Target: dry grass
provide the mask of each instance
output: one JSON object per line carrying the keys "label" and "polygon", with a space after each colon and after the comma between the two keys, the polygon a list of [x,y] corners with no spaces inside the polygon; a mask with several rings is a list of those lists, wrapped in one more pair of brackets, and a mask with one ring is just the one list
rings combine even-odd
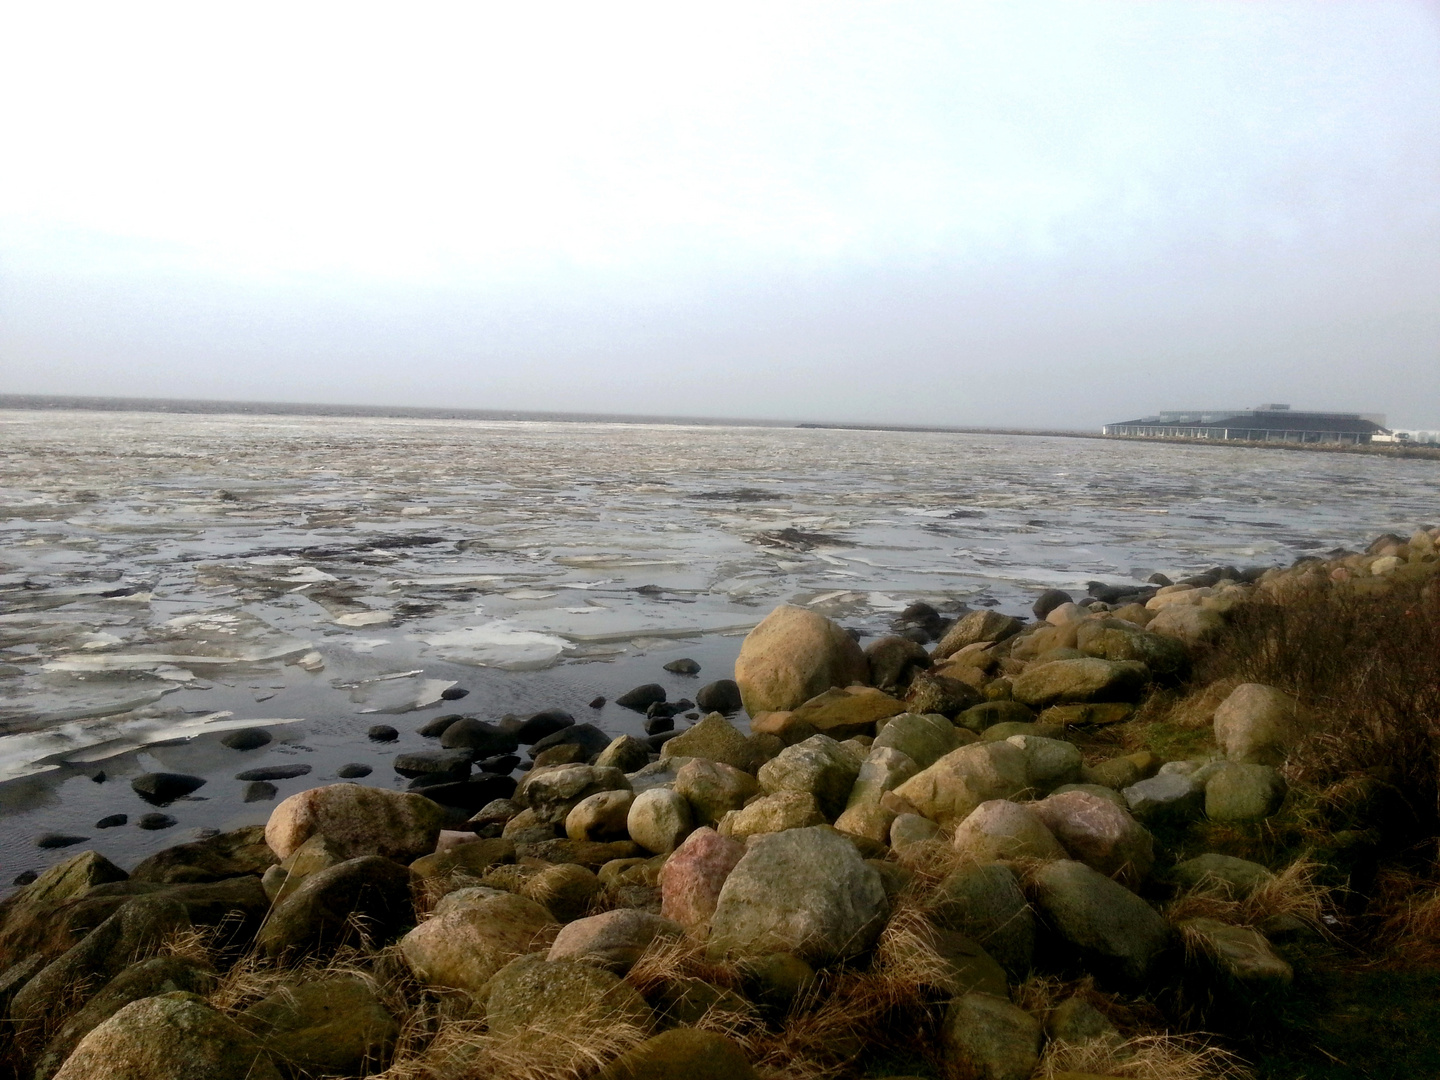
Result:
{"label": "dry grass", "polygon": [[1333,908],[1332,891],[1320,882],[1321,866],[1309,859],[1301,857],[1249,894],[1237,896],[1214,881],[1204,880],[1176,896],[1164,909],[1167,919],[1175,924],[1195,917],[1206,917],[1234,925],[1256,927],[1269,919],[1282,916],[1297,919],[1319,934],[1327,932],[1324,917]]}
{"label": "dry grass", "polygon": [[1124,1036],[1147,1035],[1166,1028],[1166,1018],[1154,1004],[1144,999],[1127,999],[1117,994],[1099,990],[1091,976],[1075,979],[1063,979],[1055,975],[1032,975],[1012,989],[1012,1004],[1043,1020],[1066,999],[1078,997],[1096,1009]]}
{"label": "dry grass", "polygon": [[1253,1074],[1241,1059],[1215,1045],[1203,1036],[1184,1036],[1169,1034],[1138,1035],[1118,1044],[1097,1039],[1077,1044],[1058,1042],[1047,1044],[1038,1076],[1048,1080],[1066,1071],[1137,1080],[1252,1080]]}

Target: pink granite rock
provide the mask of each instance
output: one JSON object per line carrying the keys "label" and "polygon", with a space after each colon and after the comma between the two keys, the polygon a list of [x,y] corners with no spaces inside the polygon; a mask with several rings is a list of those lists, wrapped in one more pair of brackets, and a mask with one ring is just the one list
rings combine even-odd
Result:
{"label": "pink granite rock", "polygon": [[1073,858],[1133,889],[1149,875],[1154,863],[1153,836],[1124,810],[1108,800],[1079,790],[1056,794],[1030,805],[1036,815]]}
{"label": "pink granite rock", "polygon": [[703,827],[693,831],[666,861],[659,874],[662,897],[661,915],[688,928],[704,926],[714,914],[719,895],[727,877],[747,850],[742,843],[720,835],[714,829]]}

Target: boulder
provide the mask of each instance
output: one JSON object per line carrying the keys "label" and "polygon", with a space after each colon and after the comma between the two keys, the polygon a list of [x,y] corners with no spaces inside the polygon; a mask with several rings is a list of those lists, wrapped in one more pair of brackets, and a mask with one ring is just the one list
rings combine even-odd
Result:
{"label": "boulder", "polygon": [[1042,865],[1033,876],[1034,899],[1038,911],[1074,960],[1098,976],[1130,984],[1142,981],[1170,940],[1170,931],[1164,920],[1145,901],[1100,872],[1079,862],[1061,860]]}
{"label": "boulder", "polygon": [[54,912],[59,905],[83,895],[95,886],[127,880],[127,873],[95,851],[84,851],[45,870],[32,882],[19,888],[0,903],[0,971],[38,952],[43,952],[47,961],[75,942],[55,927]]}
{"label": "boulder", "polygon": [[1029,1080],[1038,1065],[1043,1033],[1041,1023],[1029,1014],[1006,1001],[985,993],[968,993],[952,1001],[942,1024],[942,1040],[949,1054],[959,1061],[962,1070],[980,1080]]}
{"label": "boulder", "polygon": [[1130,811],[1136,819],[1148,825],[1182,823],[1199,816],[1204,806],[1204,788],[1193,781],[1191,777],[1174,773],[1162,773],[1122,789],[1122,794]]}
{"label": "boulder", "polygon": [[237,1023],[255,1036],[269,1056],[289,1071],[332,1076],[372,1073],[386,1068],[400,1031],[399,1023],[381,1003],[370,983],[350,975],[285,985],[234,1017]]}
{"label": "boulder", "polygon": [[869,666],[864,654],[850,634],[838,624],[810,610],[784,604],[770,613],[743,641],[735,667],[735,679],[748,714],[793,710],[829,688],[869,682]]}
{"label": "boulder", "polygon": [[649,763],[649,748],[647,744],[630,735],[621,735],[615,739],[600,753],[595,762],[598,767],[614,767],[627,774],[642,768]]}
{"label": "boulder", "polygon": [[939,674],[920,672],[913,677],[903,700],[909,712],[922,715],[937,714],[951,718],[981,703],[985,699],[980,691],[966,682]]}
{"label": "boulder", "polygon": [[1212,891],[1235,898],[1243,898],[1258,888],[1274,880],[1274,874],[1261,864],[1218,853],[1207,853],[1176,864],[1171,871],[1171,878],[1180,888]]}
{"label": "boulder", "polygon": [[627,827],[628,814],[635,796],[631,790],[625,789],[598,792],[583,799],[572,807],[565,819],[566,834],[569,839],[580,841],[608,841],[614,839],[628,838]]}
{"label": "boulder", "polygon": [[656,683],[651,683],[638,686],[618,696],[615,700],[616,705],[635,711],[644,712],[653,704],[666,702],[667,693],[664,687]]}
{"label": "boulder", "polygon": [[587,723],[568,725],[533,742],[529,748],[532,760],[547,752],[564,746],[574,747],[575,762],[583,762],[598,755],[612,742],[612,738],[595,725]]}
{"label": "boulder", "polygon": [[899,813],[892,822],[889,837],[889,844],[895,851],[900,852],[912,845],[937,839],[940,833],[939,826],[925,817],[912,813]]}
{"label": "boulder", "polygon": [[641,1043],[614,1060],[598,1073],[595,1080],[724,1080],[755,1080],[756,1074],[736,1041],[715,1032],[686,1027],[676,1027]]}
{"label": "boulder", "polygon": [[915,775],[919,770],[917,763],[904,753],[887,746],[872,745],[871,751],[860,767],[847,800],[847,809],[869,804],[878,804],[885,792],[890,791]]}
{"label": "boulder", "polygon": [[1113,661],[1137,661],[1143,663],[1155,677],[1164,680],[1175,680],[1184,676],[1189,669],[1189,653],[1184,644],[1172,637],[1156,634],[1119,618],[1100,618],[1082,621],[1077,626],[1076,648],[1085,655]]}
{"label": "boulder", "polygon": [[513,752],[520,746],[516,734],[474,717],[464,717],[447,726],[440,738],[441,746],[446,749],[472,751],[474,759]]}
{"label": "boulder", "polygon": [[865,647],[864,652],[869,665],[872,680],[875,686],[885,691],[902,690],[907,687],[914,673],[929,667],[931,662],[929,655],[921,644],[901,636],[887,636],[878,639]]}
{"label": "boulder", "polygon": [[142,799],[154,805],[166,806],[177,799],[190,794],[206,783],[205,779],[193,775],[163,772],[157,773],[142,773],[131,780],[131,787]]}
{"label": "boulder", "polygon": [[966,709],[955,717],[955,725],[977,733],[982,733],[994,725],[1004,723],[1033,723],[1036,719],[1036,712],[1018,701],[1008,700],[985,701]]}
{"label": "boulder", "polygon": [[575,724],[573,716],[564,710],[552,709],[538,712],[523,720],[516,717],[506,717],[500,726],[506,730],[512,731],[520,744],[531,745]]}
{"label": "boulder", "polygon": [[1099,1039],[1113,1046],[1121,1044],[1124,1040],[1116,1027],[1098,1010],[1081,996],[1077,995],[1064,1000],[1050,1012],[1045,1024],[1047,1036],[1053,1041],[1077,1044]]}
{"label": "boulder", "polygon": [[1146,625],[1146,629],[1153,633],[1174,639],[1188,646],[1205,645],[1215,640],[1225,629],[1225,618],[1221,612],[1196,605],[1185,605],[1177,604],[1163,608]]}
{"label": "boulder", "polygon": [[721,835],[743,840],[750,836],[826,824],[827,820],[811,793],[786,791],[756,798],[743,808],[726,814],[718,826]]}
{"label": "boulder", "polygon": [[432,851],[445,820],[445,812],[439,805],[422,796],[345,783],[313,788],[289,797],[274,808],[265,827],[265,840],[277,857],[284,860],[314,834],[322,834],[348,858],[379,856],[405,862]]}
{"label": "boulder", "polygon": [[1270,995],[1287,989],[1293,980],[1293,970],[1290,964],[1276,954],[1266,937],[1256,929],[1227,924],[1211,918],[1192,918],[1179,923],[1178,928],[1192,956],[1204,957],[1231,988],[1241,989],[1247,997]]}
{"label": "boulder", "polygon": [[767,795],[785,791],[812,794],[825,816],[831,820],[843,811],[859,772],[860,764],[850,750],[826,735],[817,735],[788,748],[758,769],[759,786]]}
{"label": "boulder", "polygon": [[1143,751],[1110,759],[1082,769],[1082,782],[1118,790],[1128,787],[1153,774],[1160,763],[1153,753]]}
{"label": "boulder", "polygon": [[558,928],[549,910],[531,898],[487,888],[468,888],[449,894],[431,917],[405,935],[400,944],[400,952],[417,979],[423,983],[477,993],[498,970],[516,957],[548,947]]}
{"label": "boulder", "polygon": [[807,723],[818,732],[840,740],[852,735],[869,733],[877,722],[905,711],[904,703],[871,686],[832,687],[798,706],[792,712],[792,722]]}
{"label": "boulder", "polygon": [[725,881],[745,853],[745,846],[706,827],[701,827],[690,834],[664,864],[658,879],[662,892],[661,914],[688,928],[699,928],[709,924]]}
{"label": "boulder", "polygon": [[730,765],[702,758],[695,758],[680,767],[676,772],[675,789],[690,804],[694,822],[714,827],[729,812],[741,808],[758,790],[756,777]]}
{"label": "boulder", "polygon": [[688,800],[671,788],[655,787],[640,792],[633,801],[627,815],[627,829],[632,840],[649,851],[664,855],[676,849],[694,827],[693,814]]}
{"label": "boulder", "polygon": [[[465,749],[444,749],[415,751],[396,755],[392,762],[394,770],[401,775],[410,778],[435,776],[453,780],[464,780],[470,773],[475,752]],[[246,779],[273,779],[273,777],[253,776]]]}
{"label": "boulder", "polygon": [[1025,791],[1028,785],[1026,753],[1007,742],[970,744],[953,751],[896,788],[893,794],[905,800],[923,815],[943,826],[950,827],[961,821],[983,802],[995,799],[1011,799]]}
{"label": "boulder", "polygon": [[1127,813],[1112,802],[1083,791],[1073,790],[1060,794],[1055,794],[1033,804],[1034,812],[1073,858],[1135,889],[1147,878],[1154,864],[1154,837]]}
{"label": "boulder", "polygon": [[176,956],[159,956],[124,969],[93,995],[79,1011],[73,1014],[50,1040],[35,1064],[34,1080],[49,1080],[88,1033],[131,1002],[176,991],[204,995],[213,991],[216,981],[213,971],[201,968],[194,961]]}
{"label": "boulder", "polygon": [[1096,702],[1084,704],[1055,705],[1044,710],[1037,719],[1039,723],[1064,728],[1075,726],[1102,726],[1125,722],[1132,718],[1135,712],[1135,704],[1128,702]]}
{"label": "boulder", "polygon": [[753,768],[753,748],[744,735],[720,713],[711,713],[689,728],[665,742],[660,751],[662,761],[683,757],[696,757],[718,762],[746,771]]}
{"label": "boulder", "polygon": [[365,855],[313,873],[272,909],[257,937],[257,944],[268,956],[279,957],[338,945],[361,934],[380,943],[395,935],[414,916],[411,901],[411,875],[407,868],[387,858]]}
{"label": "boulder", "polygon": [[177,993],[141,999],[126,1006],[85,1035],[53,1080],[280,1080],[279,1072],[256,1040],[237,1023],[199,1001],[193,994]]}
{"label": "boulder", "polygon": [[926,768],[961,744],[956,728],[950,721],[938,714],[924,714],[904,713],[890,718],[876,736],[871,749],[890,748],[907,756],[920,769]]}
{"label": "boulder", "polygon": [[1134,700],[1149,681],[1150,673],[1144,664],[1133,661],[1112,661],[1087,657],[1031,665],[1012,681],[1012,697],[1024,704],[1038,708],[1059,704],[1077,702]]}
{"label": "boulder", "polygon": [[573,864],[595,870],[613,859],[638,857],[643,849],[633,842],[626,840],[608,842],[573,840],[567,837],[516,843],[517,858],[521,860],[536,859],[555,864]]}
{"label": "boulder", "polygon": [[1213,722],[1216,740],[1228,759],[1236,762],[1275,765],[1282,764],[1287,753],[1312,727],[1313,719],[1297,700],[1277,689],[1256,683],[1246,683],[1237,687],[1216,709]]}
{"label": "boulder", "polygon": [[883,927],[890,909],[879,873],[861,859],[853,844],[833,830],[822,826],[793,830],[756,838],[725,880],[712,918],[708,952],[713,956],[759,956],[775,952],[790,952],[809,962],[825,964],[866,954]]}
{"label": "boulder", "polygon": [[706,713],[714,712],[729,715],[739,711],[742,707],[743,703],[738,684],[732,679],[721,679],[710,683],[700,688],[695,699],[697,708]]}
{"label": "boulder", "polygon": [[[864,838],[878,844],[888,846],[891,826],[898,815],[895,811],[881,805],[877,802],[861,803],[847,809],[836,819],[835,826],[838,830],[847,834]],[[823,823],[823,818],[821,822],[811,822],[806,824],[816,824]]]}
{"label": "boulder", "polygon": [[572,960],[597,966],[624,976],[645,951],[658,939],[678,939],[684,936],[685,928],[672,920],[657,915],[631,909],[618,909],[572,922],[561,929],[548,953],[548,960]]}
{"label": "boulder", "polygon": [[265,826],[253,825],[198,841],[177,845],[163,850],[141,861],[131,873],[131,880],[170,883],[211,882],[245,874],[262,874],[279,860],[265,841]]}
{"label": "boulder", "polygon": [[490,1034],[504,1038],[532,1031],[537,1035],[561,1035],[574,1039],[574,1033],[597,1027],[625,1024],[647,1031],[654,1027],[654,1015],[639,994],[609,971],[587,964],[566,960],[549,961],[536,956],[524,956],[510,962],[490,980],[483,995],[485,1015]]}
{"label": "boulder", "polygon": [[1047,860],[1067,858],[1066,851],[1034,811],[1032,805],[1001,799],[984,802],[955,827],[953,842],[954,849],[978,863],[1023,859]]}
{"label": "boulder", "polygon": [[468,841],[423,857],[410,864],[411,873],[428,882],[442,882],[457,877],[479,878],[495,866],[514,862],[516,858],[516,844],[507,838],[479,838],[473,837]]}
{"label": "boulder", "polygon": [[1033,604],[1032,611],[1037,619],[1047,619],[1051,612],[1064,605],[1073,603],[1073,598],[1068,592],[1055,588],[1051,588],[1043,591]]}
{"label": "boulder", "polygon": [[583,800],[601,791],[630,791],[630,783],[618,769],[579,764],[567,764],[532,769],[521,782],[515,791],[515,799],[530,810],[538,823],[563,823],[572,809]]}
{"label": "boulder", "polygon": [[1073,783],[1080,779],[1083,762],[1079,750],[1072,744],[1062,739],[1048,738],[1035,734],[1015,734],[1004,740],[1023,751],[1026,759],[1026,775],[1028,785],[1038,791],[1047,792],[1062,784]]}
{"label": "boulder", "polygon": [[1287,788],[1284,779],[1277,770],[1267,765],[1232,762],[1227,762],[1219,766],[1204,783],[1204,803],[1206,816],[1215,821],[1242,821],[1263,819],[1276,812],[1284,800]]}
{"label": "boulder", "polygon": [[1021,630],[1024,624],[1020,620],[986,608],[981,608],[965,615],[956,621],[932,651],[932,660],[936,662],[947,658],[969,645],[985,642],[997,642],[1013,636]]}
{"label": "boulder", "polygon": [[47,1015],[66,994],[81,986],[100,987],[118,975],[134,960],[154,952],[169,935],[192,928],[192,923],[183,905],[174,900],[156,896],[139,896],[128,900],[80,941],[42,969],[14,994],[10,1007],[10,1019],[22,1024],[38,1020]]}
{"label": "boulder", "polygon": [[975,863],[962,866],[946,875],[931,895],[928,908],[929,917],[939,927],[964,934],[978,942],[1004,969],[1013,980],[1022,981],[1029,973],[1035,949],[1036,929],[1034,917],[1017,880],[1010,868],[1000,863]]}

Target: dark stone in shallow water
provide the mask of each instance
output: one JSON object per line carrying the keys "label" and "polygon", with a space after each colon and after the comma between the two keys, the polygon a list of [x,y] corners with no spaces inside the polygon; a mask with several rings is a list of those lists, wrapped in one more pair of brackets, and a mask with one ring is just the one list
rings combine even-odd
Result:
{"label": "dark stone in shallow water", "polygon": [[665,689],[660,684],[652,683],[638,686],[616,698],[615,703],[619,706],[643,713],[653,704],[664,702],[667,696]]}
{"label": "dark stone in shallow water", "polygon": [[12,883],[14,886],[21,887],[33,883],[39,876],[38,872],[34,870],[28,870],[22,872],[14,878]]}
{"label": "dark stone in shallow water", "polygon": [[278,793],[278,788],[272,783],[261,781],[248,783],[244,791],[243,801],[247,803],[273,800]]}
{"label": "dark stone in shallow water", "polygon": [[464,749],[449,749],[411,752],[397,755],[393,762],[395,771],[409,778],[429,774],[448,774],[451,779],[462,779],[469,774],[474,755],[472,751]]}
{"label": "dark stone in shallow water", "polygon": [[424,778],[419,778],[410,785],[410,789],[442,805],[474,811],[497,799],[509,799],[514,792],[517,785],[514,777],[482,773],[467,780],[425,784],[420,783]]}
{"label": "dark stone in shallow water", "polygon": [[702,712],[719,712],[727,715],[738,711],[742,706],[738,685],[733,679],[721,679],[708,684],[700,689],[696,696],[696,703]]}
{"label": "dark stone in shallow water", "polygon": [[701,669],[700,665],[695,660],[688,658],[676,659],[662,666],[665,671],[678,674],[689,675],[697,674]]}
{"label": "dark stone in shallow water", "polygon": [[647,735],[652,735],[673,730],[675,725],[673,714],[658,714],[653,716],[648,716],[644,722],[643,727]]}
{"label": "dark stone in shallow water", "polygon": [[107,779],[107,774],[102,770],[91,776],[92,783],[104,783]]}
{"label": "dark stone in shallow water", "polygon": [[1037,619],[1043,620],[1055,609],[1067,603],[1073,603],[1073,598],[1069,593],[1059,589],[1051,588],[1043,591],[1033,604],[1032,610]]}
{"label": "dark stone in shallow water", "polygon": [[505,754],[488,757],[476,763],[481,772],[503,775],[511,773],[519,766],[521,760],[518,754]]}
{"label": "dark stone in shallow water", "polygon": [[568,744],[580,745],[586,758],[600,753],[611,742],[611,737],[592,724],[587,723],[569,726],[535,742],[531,747],[530,753],[532,758],[552,747]]}
{"label": "dark stone in shallow water", "polygon": [[128,815],[121,813],[105,816],[95,823],[95,828],[102,829],[124,826],[128,823]]}
{"label": "dark stone in shallow water", "polygon": [[372,726],[367,732],[367,737],[373,741],[384,742],[396,741],[399,734],[397,729],[390,725],[381,724]]}
{"label": "dark stone in shallow water", "polygon": [[502,725],[504,729],[512,731],[520,744],[526,745],[535,743],[575,724],[573,715],[558,708],[535,713],[528,718],[513,725]]}
{"label": "dark stone in shallow water", "polygon": [[641,741],[648,745],[652,752],[658,752],[665,742],[676,736],[680,733],[672,730],[657,733],[650,735]]}
{"label": "dark stone in shallow water", "polygon": [[458,700],[468,696],[470,690],[457,686],[453,686],[446,689],[441,692],[441,699],[447,701]]}
{"label": "dark stone in shallow water", "polygon": [[439,738],[452,724],[464,718],[461,714],[448,714],[434,718],[417,729],[417,733],[425,737]]}
{"label": "dark stone in shallow water", "polygon": [[608,700],[603,696],[597,696],[589,702],[589,707],[593,709],[602,709]]}
{"label": "dark stone in shallow water", "polygon": [[337,769],[337,777],[344,779],[356,779],[370,775],[373,770],[371,766],[361,763],[349,763]]}
{"label": "dark stone in shallow water", "polygon": [[155,831],[169,828],[177,824],[177,819],[170,815],[154,812],[143,815],[136,823],[139,828],[146,830]]}
{"label": "dark stone in shallow water", "polygon": [[517,736],[485,721],[473,717],[459,720],[449,726],[441,736],[441,746],[447,749],[470,749],[478,755],[488,756],[496,754],[513,752],[520,745]]}
{"label": "dark stone in shallow water", "polygon": [[268,731],[258,728],[248,728],[230,732],[223,736],[220,741],[225,746],[232,749],[244,751],[256,749],[269,744],[272,740],[272,736]]}
{"label": "dark stone in shallow water", "polygon": [[35,846],[46,850],[62,848],[85,842],[89,837],[51,832],[37,837],[35,841]]}
{"label": "dark stone in shallow water", "polygon": [[312,770],[312,766],[308,764],[267,766],[244,771],[235,775],[235,779],[241,781],[268,781],[290,779],[309,774]]}
{"label": "dark stone in shallow water", "polygon": [[155,805],[166,805],[178,798],[191,794],[207,782],[202,778],[186,774],[170,773],[144,773],[134,778],[131,783],[132,789],[145,800]]}

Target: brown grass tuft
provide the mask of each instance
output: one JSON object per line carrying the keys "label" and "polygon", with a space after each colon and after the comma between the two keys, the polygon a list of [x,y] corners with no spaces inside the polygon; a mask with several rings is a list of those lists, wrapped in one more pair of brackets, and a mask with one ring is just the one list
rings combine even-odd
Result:
{"label": "brown grass tuft", "polygon": [[1208,881],[1203,881],[1174,898],[1164,909],[1167,919],[1175,924],[1196,917],[1208,917],[1233,925],[1256,927],[1268,919],[1282,916],[1297,919],[1318,933],[1326,933],[1325,915],[1333,908],[1332,891],[1320,882],[1321,866],[1307,858],[1299,858],[1247,896],[1236,897]]}
{"label": "brown grass tuft", "polygon": [[1067,1072],[1140,1080],[1253,1080],[1254,1074],[1241,1059],[1206,1040],[1204,1036],[1181,1036],[1169,1034],[1139,1035],[1117,1044],[1098,1039],[1078,1044],[1055,1042],[1047,1044],[1038,1075],[1046,1080]]}

